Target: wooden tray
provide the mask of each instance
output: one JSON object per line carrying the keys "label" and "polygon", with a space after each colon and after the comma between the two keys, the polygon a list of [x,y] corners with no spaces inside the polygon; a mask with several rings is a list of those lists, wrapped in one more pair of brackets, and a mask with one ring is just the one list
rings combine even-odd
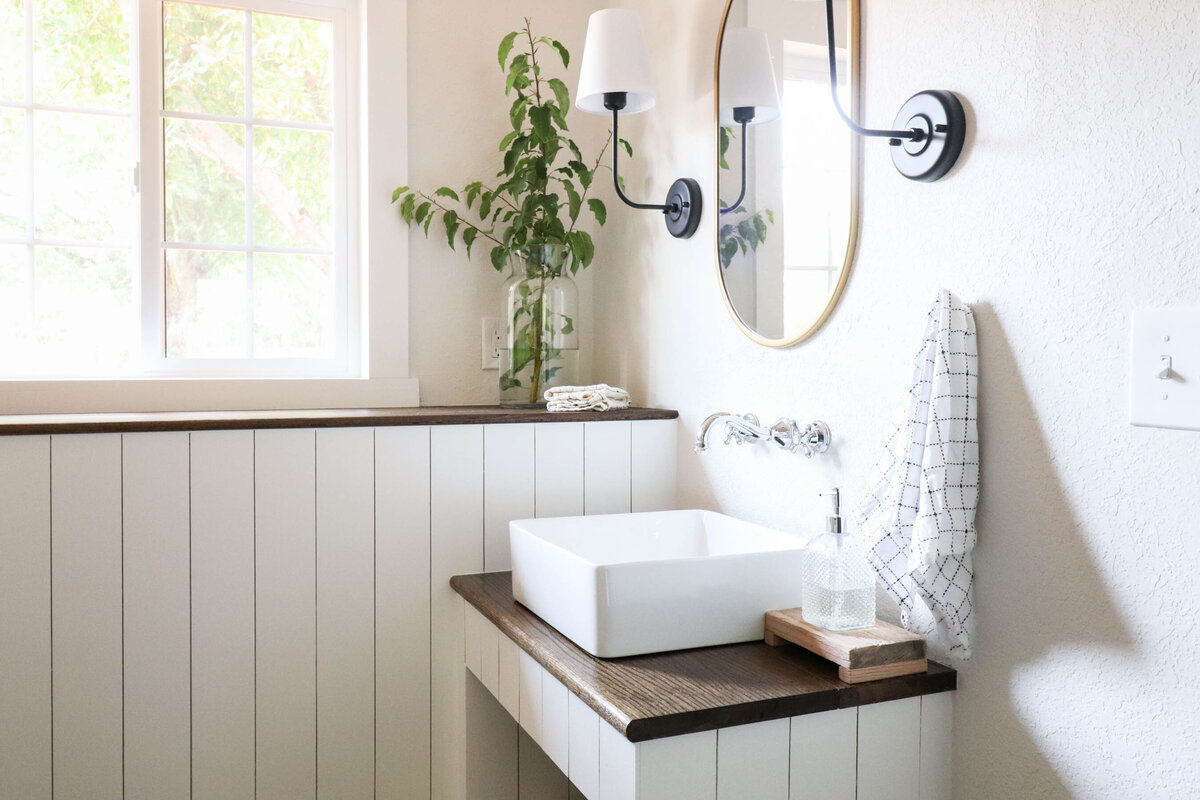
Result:
{"label": "wooden tray", "polygon": [[771,646],[781,646],[785,641],[796,644],[838,665],[840,680],[852,684],[924,672],[927,668],[925,640],[920,636],[878,619],[874,627],[846,632],[832,632],[805,622],[801,615],[801,609],[797,608],[767,612],[765,616],[765,643]]}

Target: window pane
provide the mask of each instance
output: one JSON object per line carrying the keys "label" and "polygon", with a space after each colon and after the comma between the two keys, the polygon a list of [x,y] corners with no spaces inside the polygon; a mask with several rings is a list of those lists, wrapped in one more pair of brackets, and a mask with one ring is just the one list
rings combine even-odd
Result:
{"label": "window pane", "polygon": [[129,251],[94,248],[47,248],[37,248],[35,256],[35,309],[36,357],[42,363],[56,368],[56,373],[94,376],[120,374],[129,372],[138,338],[138,314],[134,302]]}
{"label": "window pane", "polygon": [[24,38],[25,18],[23,0],[0,0],[0,98],[11,100],[25,100],[25,42]]}
{"label": "window pane", "polygon": [[166,255],[166,324],[167,358],[248,358],[246,256],[240,253],[184,250],[167,250]]}
{"label": "window pane", "polygon": [[254,114],[256,118],[294,122],[328,123],[331,119],[331,101],[330,77],[332,62],[332,23],[277,15],[254,13],[252,17],[254,46],[253,57],[253,84]]}
{"label": "window pane", "polygon": [[165,241],[210,244],[244,244],[246,240],[245,222],[246,212],[244,185],[245,159],[244,143],[245,127],[240,125],[181,120],[164,120],[165,186]]}
{"label": "window pane", "polygon": [[331,136],[327,133],[281,128],[256,127],[254,133],[254,240],[256,245],[263,245],[332,250],[332,217]]}
{"label": "window pane", "polygon": [[131,125],[128,120],[52,112],[35,112],[35,225],[39,237],[77,241],[118,242],[132,241],[134,197],[131,188],[132,160]]}
{"label": "window pane", "polygon": [[243,11],[183,3],[166,2],[163,6],[163,63],[164,107],[168,110],[242,117],[245,113],[244,85],[245,43],[245,28]]}
{"label": "window pane", "polygon": [[254,276],[255,356],[261,358],[328,358],[334,356],[335,344],[334,319],[334,282],[332,278],[332,259],[325,256],[308,256],[260,254],[255,256]]}
{"label": "window pane", "polygon": [[27,179],[26,130],[25,112],[8,109],[0,109],[0,237],[25,237],[27,214]]}
{"label": "window pane", "polygon": [[28,250],[26,246],[0,245],[0,374],[12,375],[22,373],[24,369],[13,362],[28,351],[32,340],[31,309],[31,293],[28,279],[27,256]]}
{"label": "window pane", "polygon": [[35,98],[40,103],[78,107],[127,110],[131,107],[130,60],[131,40],[129,15],[134,14],[138,4],[116,0],[34,0]]}

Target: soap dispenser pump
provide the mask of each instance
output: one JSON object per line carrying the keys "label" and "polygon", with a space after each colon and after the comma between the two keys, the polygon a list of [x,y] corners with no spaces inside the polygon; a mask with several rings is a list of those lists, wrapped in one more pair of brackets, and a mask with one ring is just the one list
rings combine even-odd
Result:
{"label": "soap dispenser pump", "polygon": [[867,628],[875,625],[875,581],[862,541],[847,530],[840,512],[840,491],[836,488],[820,495],[831,497],[831,513],[827,516],[825,532],[813,540],[807,547],[807,566],[802,587],[802,617],[806,622],[835,632]]}

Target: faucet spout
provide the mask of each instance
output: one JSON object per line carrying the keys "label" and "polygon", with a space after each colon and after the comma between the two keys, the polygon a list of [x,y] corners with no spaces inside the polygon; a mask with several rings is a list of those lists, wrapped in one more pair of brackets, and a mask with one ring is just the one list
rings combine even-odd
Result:
{"label": "faucet spout", "polygon": [[723,417],[729,417],[734,416],[728,412],[718,412],[711,415],[704,420],[699,430],[697,438],[694,447],[694,452],[701,453],[707,451],[707,438],[709,430],[713,424]]}

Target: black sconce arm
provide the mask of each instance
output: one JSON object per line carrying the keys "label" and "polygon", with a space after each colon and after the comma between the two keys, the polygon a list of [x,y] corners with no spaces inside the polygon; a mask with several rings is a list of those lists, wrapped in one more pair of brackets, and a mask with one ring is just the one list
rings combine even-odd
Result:
{"label": "black sconce arm", "polygon": [[[747,183],[747,177],[746,173],[747,165],[747,125],[749,120],[745,119],[740,119],[741,133],[741,183],[740,192],[736,200],[728,207],[720,208],[718,213],[726,214],[736,210],[742,203],[746,195]],[[735,116],[736,116],[738,109],[735,109]]]}
{"label": "black sconce arm", "polygon": [[695,232],[700,222],[702,207],[702,195],[698,182],[690,178],[677,179],[670,187],[666,204],[645,204],[632,201],[623,193],[619,178],[619,159],[620,141],[618,123],[619,111],[625,108],[627,101],[627,92],[605,92],[603,96],[604,106],[612,112],[612,168],[614,189],[619,199],[627,205],[635,209],[659,211],[663,214],[669,231],[675,238],[690,238]]}
{"label": "black sconce arm", "polygon": [[895,130],[870,129],[861,126],[856,123],[846,114],[841,105],[837,89],[838,84],[837,73],[833,0],[826,0],[828,55],[831,93],[835,109],[844,122],[856,133],[862,136],[905,140],[919,142],[926,138],[926,134],[919,129]]}

